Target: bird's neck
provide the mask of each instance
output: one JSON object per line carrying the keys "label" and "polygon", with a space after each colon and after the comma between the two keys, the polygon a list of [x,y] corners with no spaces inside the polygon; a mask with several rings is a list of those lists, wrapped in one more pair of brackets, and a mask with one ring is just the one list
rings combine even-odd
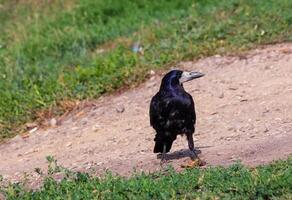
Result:
{"label": "bird's neck", "polygon": [[184,91],[183,85],[178,83],[179,84],[175,84],[169,83],[167,84],[161,84],[160,89],[160,91],[167,92],[180,92]]}

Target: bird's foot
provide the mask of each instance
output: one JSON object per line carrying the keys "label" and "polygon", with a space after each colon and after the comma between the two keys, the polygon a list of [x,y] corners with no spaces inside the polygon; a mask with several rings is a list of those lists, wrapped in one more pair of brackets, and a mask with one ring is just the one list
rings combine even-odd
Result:
{"label": "bird's foot", "polygon": [[160,166],[163,167],[165,167],[167,165],[168,161],[166,157],[166,154],[162,153],[161,156]]}
{"label": "bird's foot", "polygon": [[171,162],[167,161],[168,160],[164,160],[160,162],[160,166],[161,170],[165,172],[168,171],[171,166]]}
{"label": "bird's foot", "polygon": [[162,168],[166,166],[167,164],[167,160],[161,160],[160,163],[160,165]]}
{"label": "bird's foot", "polygon": [[195,150],[191,150],[191,157],[190,155],[191,160],[194,160],[199,159],[199,158]]}

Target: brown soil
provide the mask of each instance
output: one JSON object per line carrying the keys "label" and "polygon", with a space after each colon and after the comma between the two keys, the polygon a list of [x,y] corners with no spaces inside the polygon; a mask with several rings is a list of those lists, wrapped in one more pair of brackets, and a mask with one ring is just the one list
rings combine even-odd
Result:
{"label": "brown soil", "polygon": [[[255,50],[240,56],[214,56],[197,61],[180,63],[180,68],[201,71],[207,75],[202,78],[185,84],[185,88],[194,98],[198,117],[195,136],[195,145],[200,153],[200,158],[206,161],[208,165],[227,165],[238,160],[252,166],[269,162],[276,159],[285,158],[292,153],[292,44],[279,44]],[[148,113],[150,99],[157,92],[162,75],[153,74],[151,78],[139,87],[118,94],[106,96],[99,99],[83,109],[73,112],[54,127],[36,130],[24,138],[19,136],[0,146],[0,172],[7,180],[18,180],[24,177],[24,172],[28,172],[34,179],[39,177],[33,171],[38,167],[45,171],[47,167],[46,156],[51,155],[55,157],[60,165],[77,171],[94,169],[100,174],[106,169],[125,175],[130,174],[134,168],[139,171],[152,171],[160,169],[160,161],[152,151],[153,147],[154,130],[150,127]],[[179,137],[174,144],[172,149],[168,156],[169,161],[177,170],[187,160],[189,154],[186,139]],[[56,124],[53,119],[52,125]]]}

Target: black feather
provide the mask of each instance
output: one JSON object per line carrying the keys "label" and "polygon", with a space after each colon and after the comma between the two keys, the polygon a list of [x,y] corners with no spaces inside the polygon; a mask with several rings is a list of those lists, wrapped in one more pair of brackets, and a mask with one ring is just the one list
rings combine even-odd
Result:
{"label": "black feather", "polygon": [[[177,137],[178,134],[184,134],[188,136],[192,141],[192,136],[194,132],[195,128],[196,118],[194,102],[192,96],[185,91],[182,84],[180,84],[179,80],[183,72],[179,70],[172,70],[164,76],[162,80],[159,92],[152,98],[150,105],[150,123],[152,127],[156,130],[154,153],[163,153],[163,146],[165,145],[166,151],[165,153],[170,151],[173,142]],[[189,143],[190,146],[190,140]]]}

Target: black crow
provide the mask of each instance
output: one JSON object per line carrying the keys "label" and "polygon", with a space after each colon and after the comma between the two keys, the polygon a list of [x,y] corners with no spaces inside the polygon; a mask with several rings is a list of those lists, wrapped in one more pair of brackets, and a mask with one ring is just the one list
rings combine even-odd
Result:
{"label": "black crow", "polygon": [[165,157],[165,154],[170,151],[173,142],[177,137],[178,134],[184,135],[185,134],[187,138],[189,148],[195,157],[195,154],[193,138],[193,134],[195,130],[196,116],[194,103],[193,99],[191,95],[185,91],[182,84],[185,82],[204,76],[204,74],[197,72],[187,72],[179,70],[172,70],[165,75],[162,79],[160,88],[158,92],[152,99],[150,105],[150,124],[156,131],[154,153],[162,153],[162,161]]}

